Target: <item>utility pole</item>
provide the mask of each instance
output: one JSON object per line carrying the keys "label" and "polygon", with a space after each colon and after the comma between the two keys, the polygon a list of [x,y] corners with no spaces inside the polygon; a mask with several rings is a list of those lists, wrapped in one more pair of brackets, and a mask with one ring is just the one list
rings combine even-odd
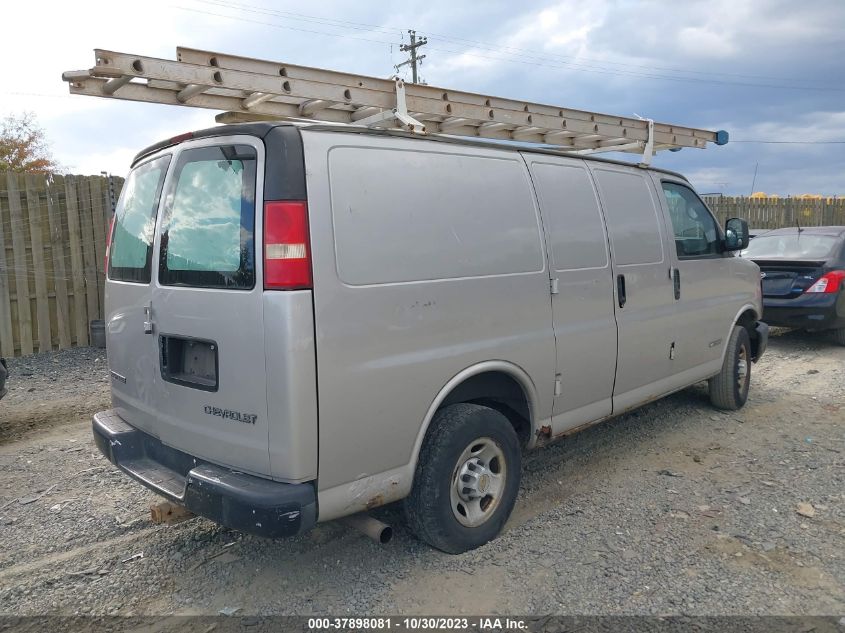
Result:
{"label": "utility pole", "polygon": [[410,52],[410,58],[394,67],[398,71],[401,66],[410,65],[412,70],[412,81],[414,84],[418,83],[418,63],[427,56],[417,54],[417,49],[427,43],[427,38],[421,37],[418,41],[415,30],[409,30],[410,40],[410,44],[400,46],[400,51],[406,52]]}

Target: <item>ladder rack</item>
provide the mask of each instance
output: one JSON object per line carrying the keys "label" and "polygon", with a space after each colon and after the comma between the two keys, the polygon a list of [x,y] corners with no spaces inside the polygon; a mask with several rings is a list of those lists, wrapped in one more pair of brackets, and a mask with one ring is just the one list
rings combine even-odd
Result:
{"label": "ladder rack", "polygon": [[687,147],[704,148],[709,141],[720,146],[728,142],[728,133],[653,122],[649,119],[628,118],[403,82],[399,77],[386,79],[179,47],[176,61],[95,49],[95,66],[88,70],[63,72],[71,93],[119,99],[224,110],[215,120],[224,123],[282,119],[333,122],[406,131],[418,134],[445,134],[538,143],[579,154],[616,151],[642,154],[642,162],[647,165],[655,151],[676,150]]}

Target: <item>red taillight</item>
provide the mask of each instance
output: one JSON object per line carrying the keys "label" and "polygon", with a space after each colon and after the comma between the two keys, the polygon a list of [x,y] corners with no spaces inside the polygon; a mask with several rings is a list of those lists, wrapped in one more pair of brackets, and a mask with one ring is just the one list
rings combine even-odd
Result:
{"label": "red taillight", "polygon": [[307,289],[312,287],[312,282],[309,237],[307,217],[307,205],[305,201],[271,201],[264,204],[264,288],[280,290]]}
{"label": "red taillight", "polygon": [[804,292],[809,293],[833,293],[838,292],[843,285],[843,281],[845,281],[845,270],[835,270],[825,274],[821,277],[811,286]]}
{"label": "red taillight", "polygon": [[105,255],[104,262],[104,270],[107,274],[108,270],[110,249],[112,241],[113,232],[114,230],[115,218],[114,214],[112,214],[108,233],[108,237],[106,245]]}

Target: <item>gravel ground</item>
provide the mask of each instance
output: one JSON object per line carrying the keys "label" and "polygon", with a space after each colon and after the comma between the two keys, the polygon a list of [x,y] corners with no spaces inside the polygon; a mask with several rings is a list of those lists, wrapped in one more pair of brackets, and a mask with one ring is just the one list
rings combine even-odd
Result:
{"label": "gravel ground", "polygon": [[[845,613],[845,513],[843,475],[845,447],[845,349],[808,334],[788,333],[773,338],[767,355],[753,370],[751,399],[741,412],[722,414],[708,406],[705,387],[701,384],[527,456],[520,498],[505,533],[493,543],[461,556],[448,556],[418,543],[408,532],[397,507],[383,508],[378,515],[395,525],[396,537],[383,547],[338,524],[324,524],[302,537],[274,542],[240,534],[197,518],[173,526],[150,524],[148,506],[156,497],[112,468],[94,449],[87,420],[54,426],[39,433],[4,431],[17,440],[0,443],[0,613],[11,614],[214,614],[226,607],[239,609],[238,614],[616,614],[769,614],[840,615]],[[11,396],[0,404],[0,426],[49,396],[63,402],[85,381],[90,411],[98,408],[107,388],[105,362],[97,350],[78,350],[12,362]],[[22,377],[23,367],[32,367],[33,377]],[[35,378],[46,367],[51,377]]]}
{"label": "gravel ground", "polygon": [[9,392],[0,402],[0,443],[25,436],[35,431],[41,432],[46,428],[89,417],[90,412],[108,407],[110,401],[106,354],[105,350],[85,347],[18,358],[7,358],[9,373],[7,384]]}

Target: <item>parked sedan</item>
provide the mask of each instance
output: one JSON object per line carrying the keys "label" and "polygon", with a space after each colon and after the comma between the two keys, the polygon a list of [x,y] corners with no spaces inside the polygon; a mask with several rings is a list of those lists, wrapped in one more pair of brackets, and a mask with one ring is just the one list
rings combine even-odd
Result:
{"label": "parked sedan", "polygon": [[8,374],[6,360],[0,357],[0,400],[7,393],[7,389],[5,385]]}
{"label": "parked sedan", "polygon": [[798,328],[815,331],[830,331],[838,343],[845,345],[845,226],[789,228],[772,230],[753,239],[741,256],[754,260],[760,267],[764,304],[764,320],[771,325]]}

